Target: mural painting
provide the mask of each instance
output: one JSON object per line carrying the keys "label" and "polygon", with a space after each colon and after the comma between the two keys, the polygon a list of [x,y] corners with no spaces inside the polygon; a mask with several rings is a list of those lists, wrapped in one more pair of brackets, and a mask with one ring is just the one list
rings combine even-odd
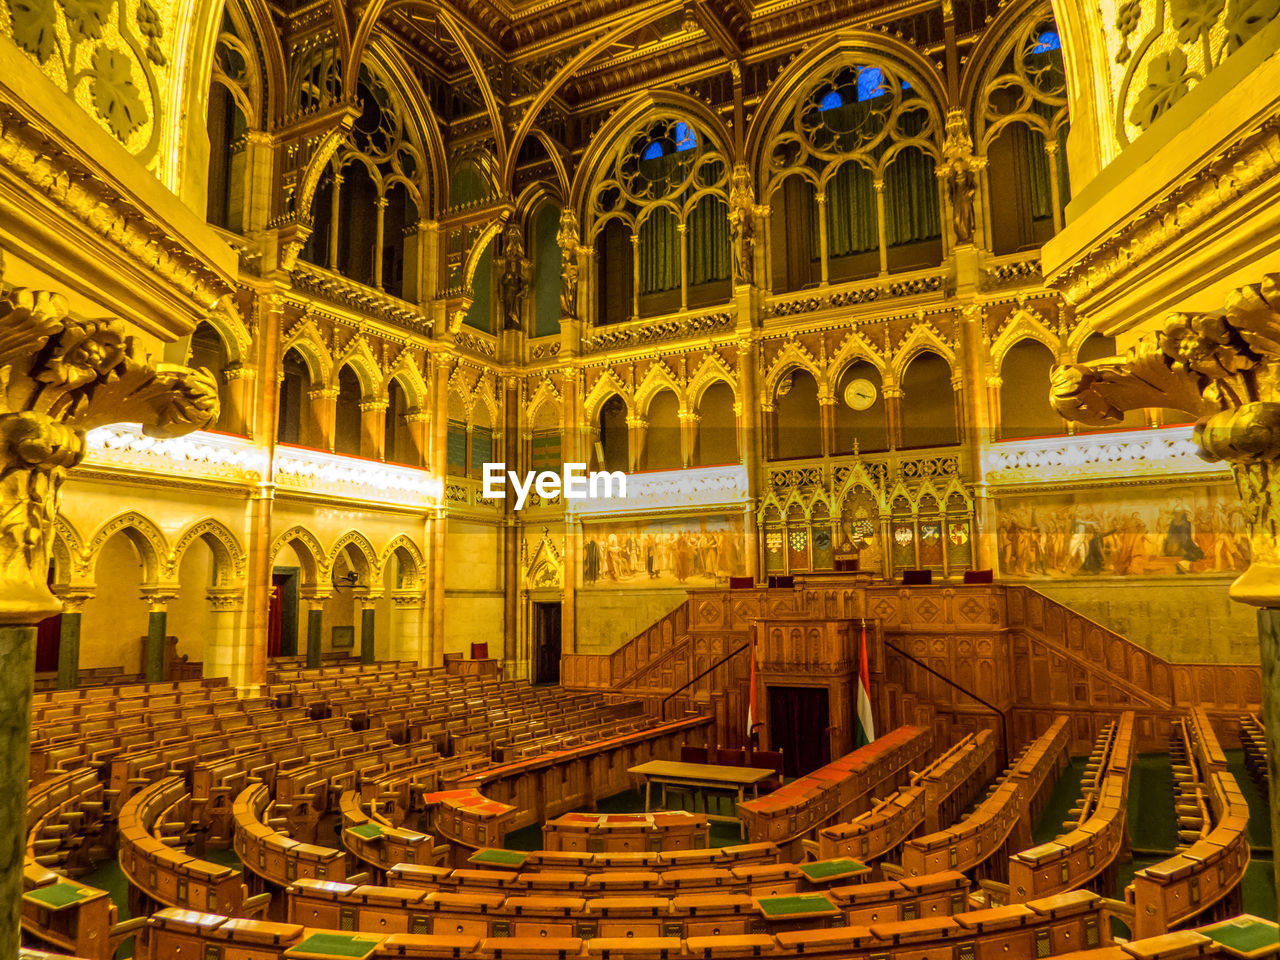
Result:
{"label": "mural painting", "polygon": [[1224,485],[1197,485],[1121,492],[1084,491],[1044,496],[1001,499],[997,503],[997,541],[1002,576],[1038,578],[1213,575],[1244,571],[1251,559],[1243,509],[1231,488]]}
{"label": "mural painting", "polygon": [[655,520],[638,520],[583,525],[583,581],[585,585],[672,586],[709,587],[730,576],[745,575],[745,543],[742,518],[721,515]]}

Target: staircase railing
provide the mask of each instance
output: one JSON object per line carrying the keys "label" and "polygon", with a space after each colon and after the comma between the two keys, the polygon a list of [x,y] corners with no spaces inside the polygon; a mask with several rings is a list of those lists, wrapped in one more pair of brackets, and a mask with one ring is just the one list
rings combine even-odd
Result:
{"label": "staircase railing", "polygon": [[669,701],[731,659],[751,646],[750,640],[724,656],[680,687],[662,699],[660,706],[660,716],[665,722],[666,718],[666,706]]}

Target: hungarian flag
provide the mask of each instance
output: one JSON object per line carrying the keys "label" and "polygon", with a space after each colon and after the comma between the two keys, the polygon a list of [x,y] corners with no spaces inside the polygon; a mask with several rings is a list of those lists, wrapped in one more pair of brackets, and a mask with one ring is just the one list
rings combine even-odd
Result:
{"label": "hungarian flag", "polygon": [[856,699],[856,724],[854,746],[858,747],[869,743],[875,739],[874,724],[869,693],[869,676],[865,624],[865,619],[862,624]]}
{"label": "hungarian flag", "polygon": [[747,740],[754,743],[752,732],[757,720],[757,688],[756,665],[756,652],[754,631],[753,629],[750,652],[749,689],[747,716],[747,726],[746,730]]}

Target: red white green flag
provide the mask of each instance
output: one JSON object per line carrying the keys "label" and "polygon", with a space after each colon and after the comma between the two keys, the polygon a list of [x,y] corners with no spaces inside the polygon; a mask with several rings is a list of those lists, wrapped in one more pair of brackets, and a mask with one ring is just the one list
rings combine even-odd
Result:
{"label": "red white green flag", "polygon": [[869,691],[869,676],[865,621],[862,624],[856,699],[856,724],[854,746],[858,747],[869,743],[875,739],[874,724]]}

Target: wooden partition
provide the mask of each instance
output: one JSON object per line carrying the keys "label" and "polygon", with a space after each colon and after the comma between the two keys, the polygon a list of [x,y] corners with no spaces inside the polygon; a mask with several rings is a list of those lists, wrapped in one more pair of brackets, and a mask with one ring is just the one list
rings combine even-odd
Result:
{"label": "wooden partition", "polygon": [[903,845],[902,868],[911,875],[919,876],[950,869],[968,871],[1000,852],[1011,836],[1015,845],[1024,846],[1030,838],[1030,826],[1038,812],[1037,800],[1050,788],[1065,765],[1068,740],[1068,717],[1059,717],[1050,728],[1027,748],[992,792],[967,816],[949,828],[908,841]]}
{"label": "wooden partition", "polygon": [[1176,726],[1176,750],[1187,766],[1180,776],[1179,804],[1189,811],[1182,823],[1193,826],[1194,840],[1174,857],[1137,871],[1125,897],[1135,908],[1134,935],[1144,937],[1176,928],[1188,920],[1213,909],[1235,893],[1250,859],[1247,835],[1249,808],[1234,778],[1226,769],[1226,759],[1205,710],[1198,708]]}
{"label": "wooden partition", "polygon": [[[1022,957],[1051,956],[1110,943],[1109,918],[1101,898],[1079,891],[1030,903],[933,918],[828,927],[815,926],[735,936],[706,933],[681,939],[673,928],[656,936],[601,936],[603,930],[649,929],[655,918],[619,916],[606,926],[606,917],[594,913],[581,923],[587,936],[496,936],[483,933],[490,925],[478,900],[469,916],[477,926],[459,920],[448,934],[340,931],[297,924],[234,920],[186,911],[166,910],[150,918],[139,943],[138,960],[217,956],[225,960],[273,960],[289,951],[294,956],[317,956],[322,944],[326,955],[373,957],[424,957],[484,960],[562,960],[587,956],[633,958],[713,957],[734,960],[766,956],[784,960],[817,953],[861,960],[893,956],[927,957],[940,956]],[[371,920],[378,923],[380,908],[371,905]],[[563,918],[548,917],[546,922],[561,925]],[[757,901],[758,916],[766,912]]]}
{"label": "wooden partition", "polygon": [[809,834],[835,819],[865,810],[873,793],[890,790],[905,779],[910,766],[929,754],[932,747],[932,731],[926,728],[900,727],[837,760],[762,797],[738,804],[738,812],[746,827],[748,837],[754,841],[768,841],[784,846]]}
{"label": "wooden partition", "polygon": [[823,828],[818,832],[819,856],[824,859],[839,857],[852,857],[866,863],[880,859],[894,850],[923,826],[934,831],[940,821],[950,823],[944,812],[954,805],[967,806],[975,791],[985,784],[991,775],[994,739],[990,731],[985,730],[976,735],[968,735],[918,774],[912,775],[909,785],[876,802],[872,809],[847,822]]}
{"label": "wooden partition", "polygon": [[1127,848],[1127,801],[1129,777],[1135,751],[1134,714],[1127,711],[1121,715],[1120,720],[1106,730],[1086,769],[1083,793],[1072,828],[1046,843],[1015,853],[1009,860],[1008,875],[1011,902],[1020,902],[1080,887],[1108,872],[1110,867]]}
{"label": "wooden partition", "polygon": [[634,814],[569,813],[543,824],[543,849],[583,852],[661,851],[705,848],[709,846],[710,828],[707,816],[682,811],[661,811],[656,813]]}

